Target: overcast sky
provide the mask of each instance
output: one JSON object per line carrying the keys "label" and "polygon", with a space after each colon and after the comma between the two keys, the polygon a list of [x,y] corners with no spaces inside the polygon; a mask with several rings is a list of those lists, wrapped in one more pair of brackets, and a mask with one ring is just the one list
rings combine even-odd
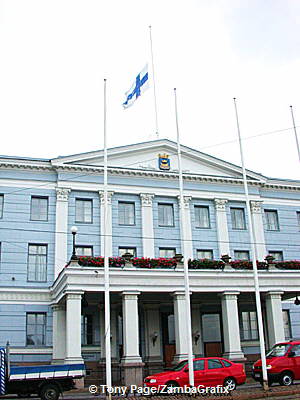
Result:
{"label": "overcast sky", "polygon": [[1,154],[46,158],[100,149],[103,145],[103,79],[107,77],[108,105],[108,143],[110,147],[154,139],[155,127],[152,89],[146,91],[130,109],[123,110],[124,93],[129,89],[135,77],[148,61],[151,65],[148,25],[152,24],[152,31],[157,94],[159,130],[160,138],[176,139],[173,87],[177,87],[179,120],[182,143],[233,163],[240,164],[235,117],[232,98],[237,96],[242,137],[258,136],[244,140],[244,149],[247,167],[268,176],[300,179],[299,164],[289,105],[293,105],[296,124],[300,126],[300,0],[108,0],[0,0],[0,104]]}

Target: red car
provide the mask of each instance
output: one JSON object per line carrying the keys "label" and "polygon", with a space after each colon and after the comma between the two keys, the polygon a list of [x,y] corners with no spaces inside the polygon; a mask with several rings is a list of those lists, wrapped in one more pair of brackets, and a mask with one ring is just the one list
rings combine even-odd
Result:
{"label": "red car", "polygon": [[[276,344],[266,356],[267,370],[269,384],[276,382],[280,383],[282,385],[287,386],[292,385],[294,379],[300,379],[300,341],[290,341]],[[257,381],[262,381],[262,364],[260,359],[253,365],[252,374],[253,378]]]}
{"label": "red car", "polygon": [[[229,387],[231,391],[236,388],[236,385],[242,384],[245,382],[246,378],[244,367],[242,364],[234,363],[224,358],[211,357],[207,358],[200,358],[194,359],[194,381],[195,386],[203,385],[205,387],[215,387],[219,385]],[[167,371],[148,376],[144,380],[144,385],[150,387],[160,388],[165,385],[168,387],[183,387],[189,385],[189,380],[188,363],[186,359],[177,365],[172,369]]]}

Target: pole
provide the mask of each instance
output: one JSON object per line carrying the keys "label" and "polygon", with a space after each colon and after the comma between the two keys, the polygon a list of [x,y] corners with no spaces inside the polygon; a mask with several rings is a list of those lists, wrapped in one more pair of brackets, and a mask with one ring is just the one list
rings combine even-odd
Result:
{"label": "pole", "polygon": [[262,364],[262,370],[263,386],[264,390],[269,390],[266,363],[265,345],[264,338],[264,333],[262,315],[259,284],[258,278],[257,259],[253,227],[250,205],[248,189],[246,173],[244,162],[243,150],[240,131],[239,121],[236,100],[234,97],[234,103],[238,135],[243,175],[243,181],[246,200],[246,205],[248,217],[249,231],[250,235],[252,258],[253,269],[255,289],[256,307],[258,323],[259,339],[260,345],[260,349]]}
{"label": "pole", "polygon": [[297,147],[299,162],[300,160],[300,151],[298,138],[296,128],[295,121],[294,119],[293,108],[291,104],[290,107],[291,113],[293,125],[295,136],[295,138]]}
{"label": "pole", "polygon": [[[104,273],[105,305],[105,350],[106,372],[106,388],[112,388],[111,369],[111,354],[110,331],[110,304],[109,281],[109,261],[107,251],[107,237],[106,233],[107,221],[107,211],[108,209],[107,204],[108,190],[107,167],[107,143],[106,120],[107,109],[106,88],[106,79],[104,79],[104,205],[103,209],[104,215],[103,221],[104,221],[104,263]],[[111,399],[111,395],[107,390],[106,393],[107,399]]]}
{"label": "pole", "polygon": [[181,235],[182,246],[183,250],[184,268],[184,275],[185,297],[186,314],[187,324],[186,335],[187,333],[188,353],[189,382],[191,387],[194,387],[194,379],[193,358],[192,341],[191,318],[190,298],[189,277],[188,264],[188,260],[186,256],[186,246],[184,226],[185,222],[184,209],[183,182],[181,159],[180,135],[179,130],[178,118],[177,103],[177,99],[176,88],[174,88],[175,110],[176,125],[177,135],[177,146],[178,160],[179,178],[180,200],[180,213]]}
{"label": "pole", "polygon": [[157,139],[159,138],[158,123],[157,107],[156,90],[155,80],[154,61],[153,53],[152,38],[152,33],[151,29],[152,29],[151,25],[149,26],[150,42],[151,57],[152,67],[153,84],[154,102],[155,120],[156,133],[156,137]]}

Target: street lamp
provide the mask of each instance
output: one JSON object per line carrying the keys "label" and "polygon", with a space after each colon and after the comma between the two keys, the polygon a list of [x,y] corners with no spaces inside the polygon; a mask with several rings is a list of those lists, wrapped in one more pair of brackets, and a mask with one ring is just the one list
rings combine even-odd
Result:
{"label": "street lamp", "polygon": [[77,260],[77,258],[75,250],[75,237],[78,231],[78,228],[76,226],[72,226],[71,228],[71,232],[73,236],[73,244],[71,260]]}

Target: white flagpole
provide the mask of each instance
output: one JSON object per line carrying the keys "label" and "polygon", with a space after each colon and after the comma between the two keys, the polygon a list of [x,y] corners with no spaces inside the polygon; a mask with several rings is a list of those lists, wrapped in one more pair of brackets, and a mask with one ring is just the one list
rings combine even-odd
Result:
{"label": "white flagpole", "polygon": [[191,319],[190,296],[189,280],[188,261],[186,254],[187,253],[184,229],[185,220],[184,211],[183,181],[181,159],[181,154],[180,139],[178,119],[177,103],[177,99],[176,88],[174,88],[175,108],[176,127],[177,133],[177,144],[178,160],[179,178],[180,200],[180,213],[181,235],[181,239],[183,252],[184,266],[184,273],[185,295],[186,314],[187,324],[186,330],[188,347],[188,357],[189,379],[190,386],[194,388],[194,378],[193,359],[192,340]]}
{"label": "white flagpole", "polygon": [[291,114],[292,118],[294,131],[296,143],[298,152],[298,157],[300,162],[300,151],[298,138],[296,128],[295,122],[294,118],[293,109],[292,105],[290,105]]}
{"label": "white flagpole", "polygon": [[246,173],[244,162],[243,150],[240,131],[239,121],[236,100],[234,97],[234,103],[238,136],[239,140],[240,153],[242,166],[244,188],[246,200],[246,205],[248,217],[249,231],[250,235],[252,258],[253,269],[255,289],[256,307],[258,323],[259,339],[260,345],[260,349],[262,364],[262,370],[263,386],[264,390],[269,390],[266,363],[265,345],[264,338],[264,332],[262,316],[261,304],[259,284],[258,276],[257,263],[257,259],[255,243],[253,227],[250,205],[248,189]]}
{"label": "white flagpole", "polygon": [[[108,209],[107,205],[108,193],[107,165],[107,142],[106,121],[107,107],[106,84],[106,79],[104,79],[104,206],[103,208],[104,216],[103,220],[104,224],[104,241],[103,239],[104,247],[104,274],[105,304],[105,348],[106,370],[106,384],[107,388],[112,388],[111,369],[111,354],[110,331],[110,309],[109,274],[109,261],[107,251],[108,247],[107,242],[108,238],[106,233],[107,231],[107,213]],[[111,394],[106,391],[106,396],[111,400]]]}
{"label": "white flagpole", "polygon": [[158,121],[157,107],[156,90],[155,78],[154,63],[153,51],[152,40],[152,33],[151,29],[152,29],[151,25],[149,26],[150,42],[151,57],[152,67],[153,84],[154,102],[155,120],[156,132],[156,136],[157,140],[159,138]]}

